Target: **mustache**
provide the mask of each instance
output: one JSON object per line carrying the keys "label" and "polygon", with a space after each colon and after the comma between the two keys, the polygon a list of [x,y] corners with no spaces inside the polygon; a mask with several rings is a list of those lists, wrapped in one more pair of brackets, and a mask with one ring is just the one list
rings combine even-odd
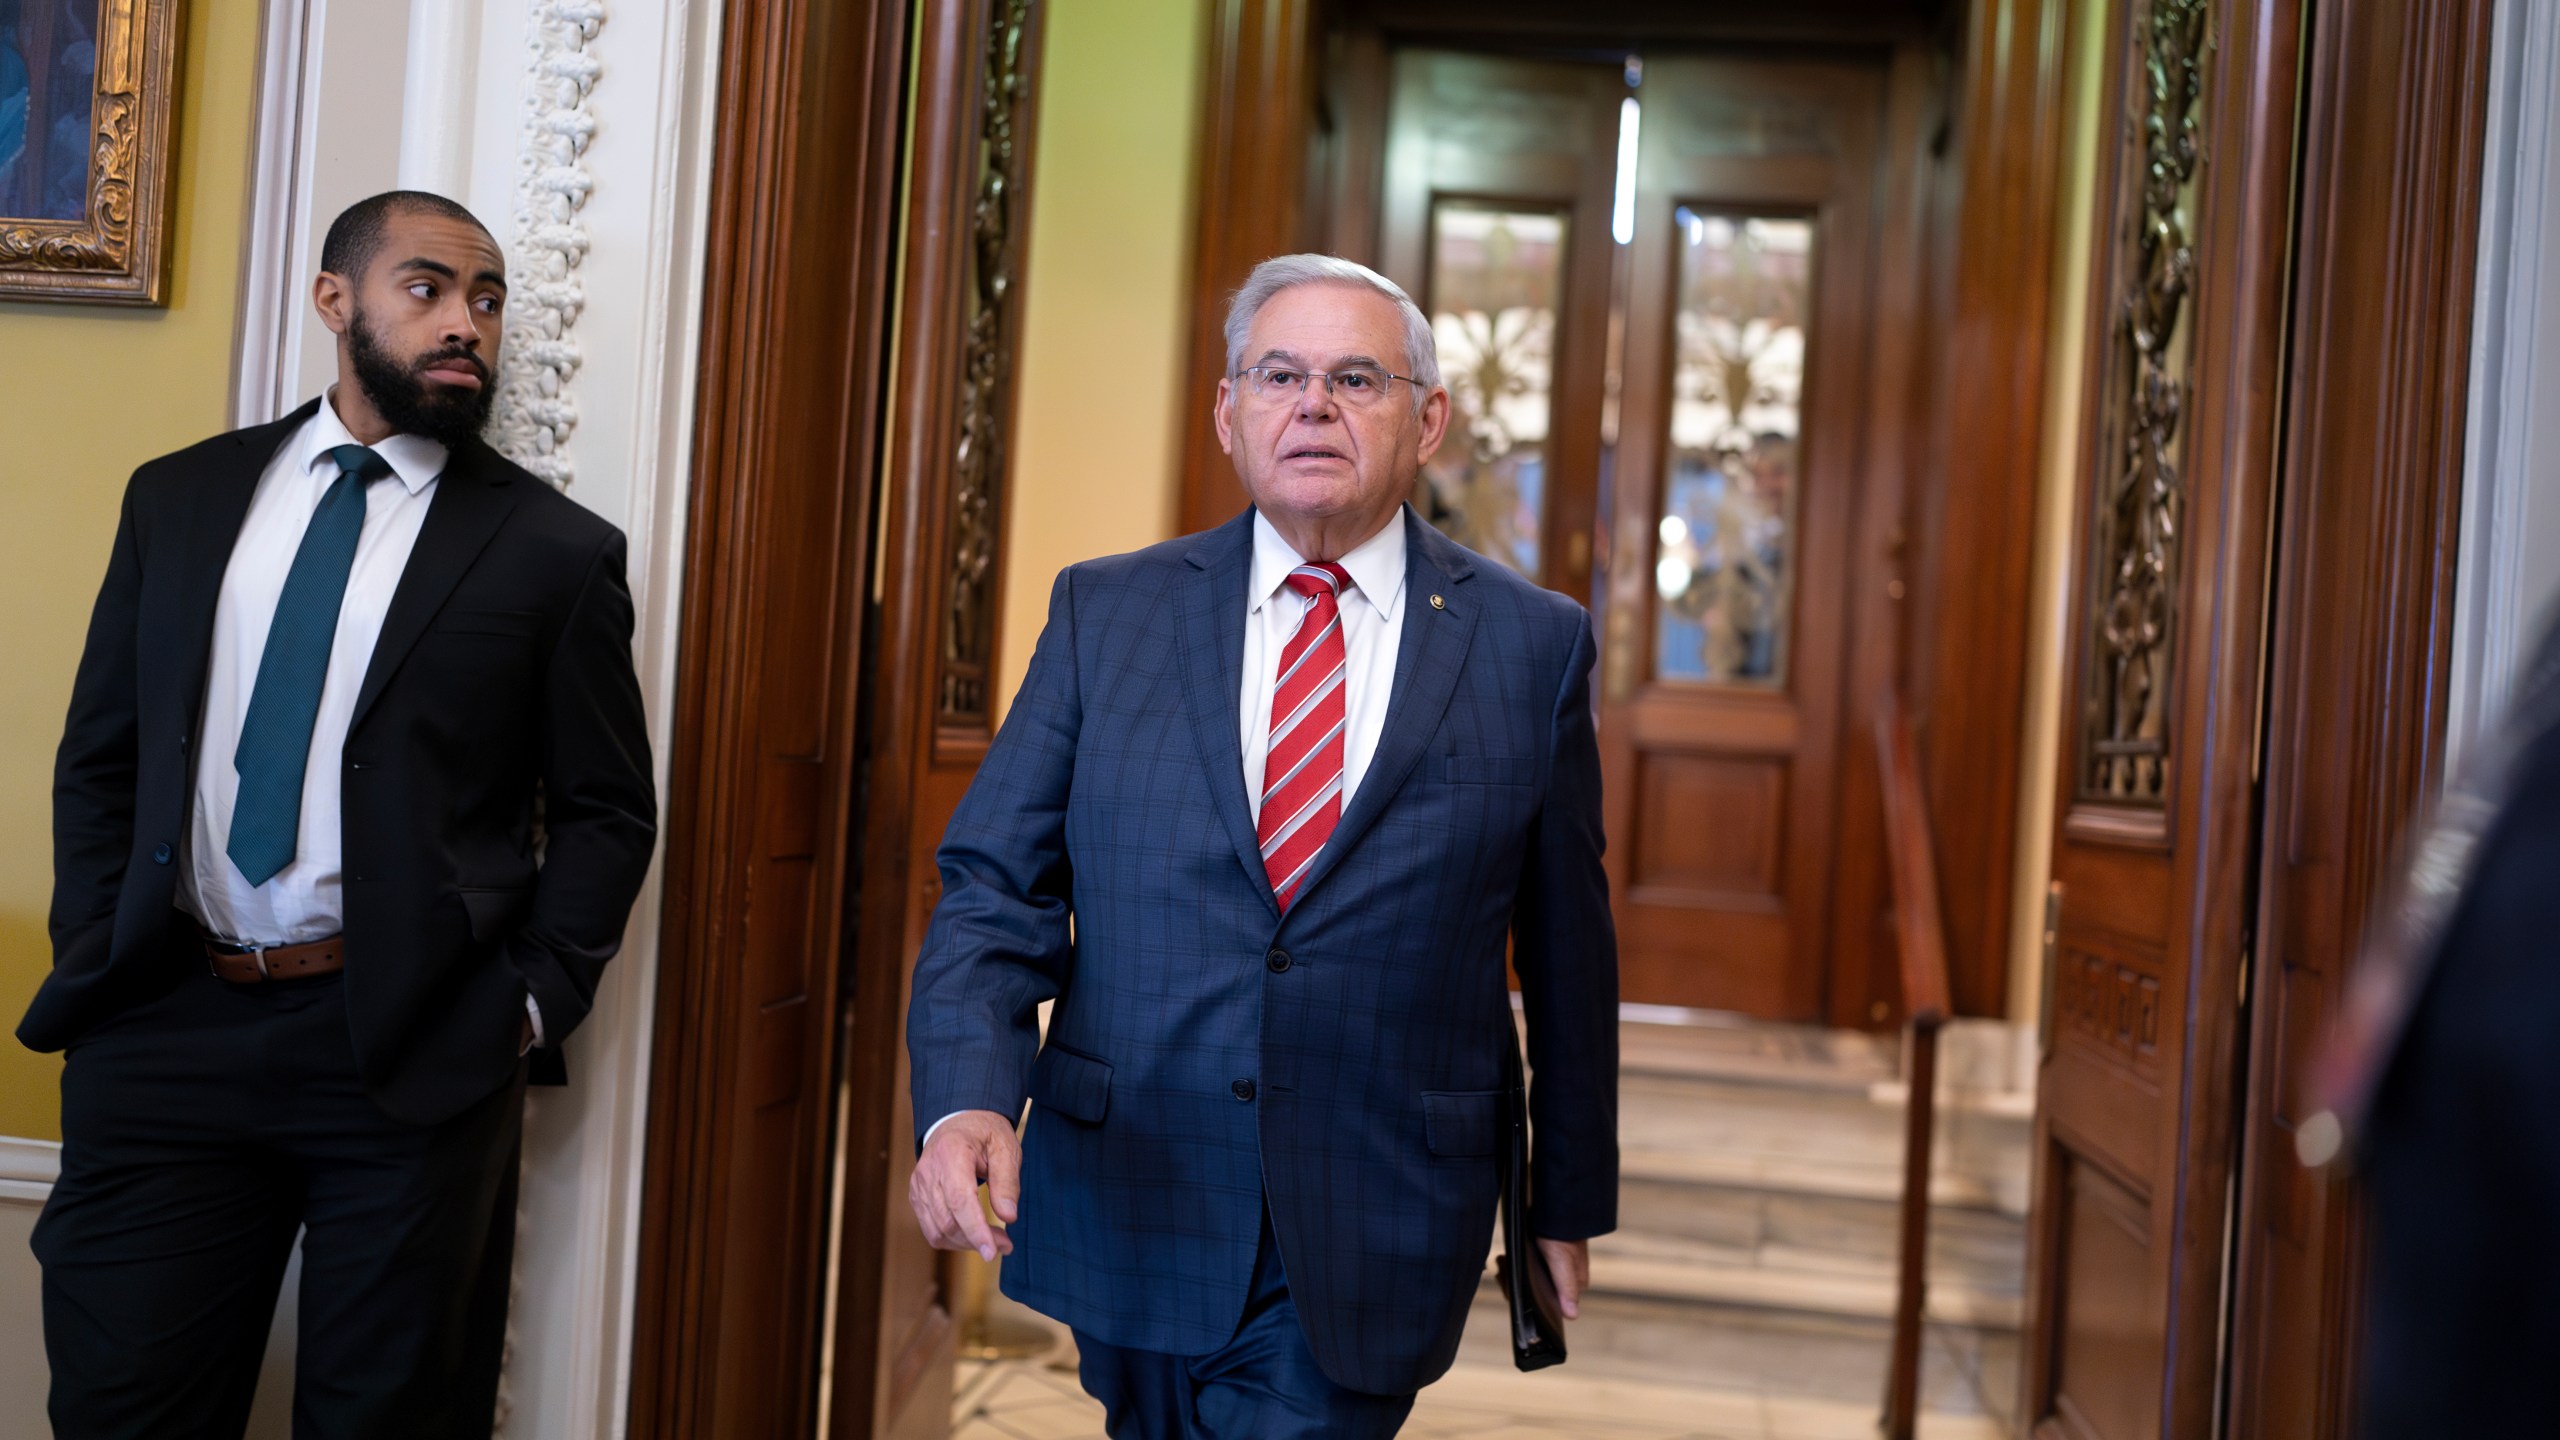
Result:
{"label": "mustache", "polygon": [[412,373],[421,373],[430,368],[453,362],[460,362],[466,365],[485,382],[488,377],[488,365],[473,351],[456,346],[419,357],[412,365]]}

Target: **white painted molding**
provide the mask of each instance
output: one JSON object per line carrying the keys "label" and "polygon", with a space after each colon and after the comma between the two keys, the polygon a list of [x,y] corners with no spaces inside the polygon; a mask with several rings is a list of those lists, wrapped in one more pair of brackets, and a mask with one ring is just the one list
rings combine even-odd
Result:
{"label": "white painted molding", "polygon": [[41,1205],[50,1194],[59,1174],[61,1146],[57,1143],[21,1137],[0,1136],[0,1203]]}
{"label": "white painted molding", "polygon": [[[614,19],[584,52],[610,76],[599,142],[582,157],[596,184],[580,216],[596,238],[579,271],[590,293],[611,299],[580,314],[579,426],[574,439],[577,498],[625,527],[636,611],[635,659],[646,699],[661,796],[671,755],[683,566],[713,150],[720,9],[712,0],[614,0]],[[610,1440],[627,1429],[630,1350],[636,1312],[641,1202],[663,878],[654,867],[637,903],[624,950],[608,972],[588,1021],[569,1043],[573,1085],[546,1093],[528,1125],[524,1179],[528,1227],[512,1389],[520,1414],[541,1419],[525,1435]]]}
{"label": "white painted molding", "polygon": [[2486,125],[2463,497],[2447,733],[2447,766],[2503,710],[2514,671],[2560,585],[2560,219],[2560,184],[2552,131],[2560,121],[2560,9],[2543,0],[2498,0]]}
{"label": "white painted molding", "polygon": [[409,0],[408,41],[404,79],[404,122],[400,136],[397,187],[459,197],[468,194],[474,149],[471,101],[476,85],[480,0]]}
{"label": "white painted molding", "polygon": [[589,49],[605,19],[601,0],[535,0],[527,17],[529,64],[524,95],[503,363],[489,437],[494,446],[540,477],[565,489],[575,478],[567,443],[579,416],[569,388],[583,356],[574,334],[586,296],[578,272],[588,253],[589,235],[579,216],[596,181],[584,160],[597,125],[588,103],[602,68]]}
{"label": "white painted molding", "polygon": [[319,0],[267,0],[263,12],[258,94],[253,135],[238,314],[231,412],[234,426],[249,427],[279,417],[298,402],[286,398],[285,364],[302,311],[299,257],[305,250],[308,205],[302,192],[304,135],[308,119],[305,71]]}

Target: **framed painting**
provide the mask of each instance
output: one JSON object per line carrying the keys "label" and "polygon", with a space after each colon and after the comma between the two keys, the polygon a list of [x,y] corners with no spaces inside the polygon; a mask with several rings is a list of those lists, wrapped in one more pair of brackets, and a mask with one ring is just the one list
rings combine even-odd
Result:
{"label": "framed painting", "polygon": [[0,298],[140,305],[163,304],[167,266],[179,0],[0,0]]}

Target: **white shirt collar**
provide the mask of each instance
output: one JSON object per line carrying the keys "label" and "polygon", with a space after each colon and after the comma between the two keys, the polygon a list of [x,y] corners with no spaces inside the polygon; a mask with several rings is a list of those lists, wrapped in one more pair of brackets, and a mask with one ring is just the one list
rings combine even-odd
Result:
{"label": "white shirt collar", "polygon": [[[369,447],[386,461],[403,487],[414,497],[440,476],[450,455],[445,445],[417,435],[399,433]],[[303,433],[302,453],[306,470],[329,463],[328,452],[338,446],[357,444],[335,409],[336,386],[331,386]]]}
{"label": "white shirt collar", "polygon": [[[1377,533],[1341,557],[1339,562],[1352,577],[1354,593],[1366,598],[1382,617],[1393,622],[1399,614],[1407,562],[1405,509],[1401,506]],[[1278,592],[1289,573],[1305,561],[1257,508],[1253,524],[1254,546],[1250,611],[1257,612]]]}

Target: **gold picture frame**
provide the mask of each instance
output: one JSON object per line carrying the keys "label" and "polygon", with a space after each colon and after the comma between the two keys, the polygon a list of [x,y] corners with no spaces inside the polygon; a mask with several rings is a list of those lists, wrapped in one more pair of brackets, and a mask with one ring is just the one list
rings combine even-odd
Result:
{"label": "gold picture frame", "polygon": [[[14,24],[0,28],[0,299],[135,305],[165,304],[176,109],[175,83],[182,0],[20,0],[6,8]],[[79,99],[83,73],[88,78],[85,121]]]}

